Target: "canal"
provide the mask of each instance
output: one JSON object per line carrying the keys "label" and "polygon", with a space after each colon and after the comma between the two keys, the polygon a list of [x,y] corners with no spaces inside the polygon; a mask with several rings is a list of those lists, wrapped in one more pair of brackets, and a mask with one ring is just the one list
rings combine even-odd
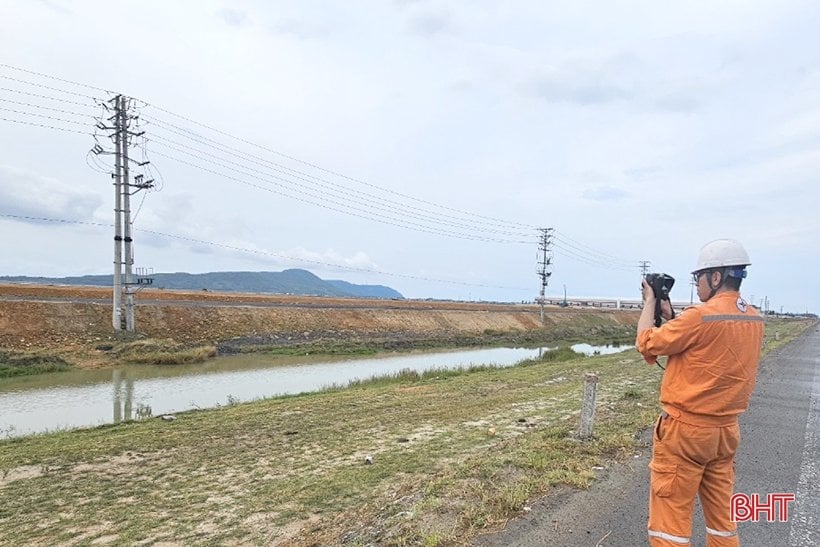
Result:
{"label": "canal", "polygon": [[[333,356],[276,356],[261,354],[243,354],[219,357],[205,363],[167,366],[127,366],[111,370],[72,371],[0,380],[0,437],[14,437],[55,430],[77,428],[170,414],[191,409],[210,408],[281,395],[316,391],[333,386],[345,386],[352,381],[394,374],[406,369],[422,372],[433,369],[450,369],[476,365],[511,366],[525,359],[535,358],[549,348],[491,348],[450,351],[381,354],[367,357]],[[572,350],[588,355],[620,352],[633,346],[595,346],[577,343]]]}

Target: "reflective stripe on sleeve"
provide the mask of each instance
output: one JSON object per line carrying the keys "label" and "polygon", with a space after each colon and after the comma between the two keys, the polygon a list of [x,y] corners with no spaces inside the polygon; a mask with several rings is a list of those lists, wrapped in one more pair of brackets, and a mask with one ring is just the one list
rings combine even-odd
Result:
{"label": "reflective stripe on sleeve", "polygon": [[702,316],[702,321],[706,322],[721,321],[734,321],[757,322],[765,322],[764,318],[761,316],[746,316],[740,315],[726,314],[724,315],[710,315]]}
{"label": "reflective stripe on sleeve", "polygon": [[651,537],[655,537],[666,540],[676,543],[683,544],[690,544],[690,538],[672,535],[664,532],[656,531],[650,529],[647,534]]}
{"label": "reflective stripe on sleeve", "polygon": [[738,535],[737,530],[729,531],[722,531],[716,530],[706,527],[707,533],[715,536],[724,537],[733,537]]}

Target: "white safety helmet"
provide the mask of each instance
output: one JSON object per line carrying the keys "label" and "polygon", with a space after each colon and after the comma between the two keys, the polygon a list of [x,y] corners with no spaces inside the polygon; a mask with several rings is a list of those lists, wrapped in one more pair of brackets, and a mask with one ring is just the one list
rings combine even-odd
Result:
{"label": "white safety helmet", "polygon": [[717,239],[706,244],[701,249],[696,267],[692,273],[714,268],[735,267],[742,269],[751,264],[748,254],[744,248],[737,240],[731,239]]}

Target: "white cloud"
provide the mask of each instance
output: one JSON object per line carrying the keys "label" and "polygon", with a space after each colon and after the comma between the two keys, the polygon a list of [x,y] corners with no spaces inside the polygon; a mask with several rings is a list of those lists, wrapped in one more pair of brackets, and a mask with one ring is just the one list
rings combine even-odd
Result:
{"label": "white cloud", "polygon": [[217,12],[217,15],[226,23],[231,26],[241,28],[250,25],[250,19],[245,11],[229,8],[223,8]]}
{"label": "white cloud", "polygon": [[22,169],[7,165],[0,165],[0,202],[5,213],[29,218],[19,220],[27,222],[41,223],[38,219],[42,217],[86,222],[91,221],[95,212],[103,203],[99,195],[73,188],[69,183]]}

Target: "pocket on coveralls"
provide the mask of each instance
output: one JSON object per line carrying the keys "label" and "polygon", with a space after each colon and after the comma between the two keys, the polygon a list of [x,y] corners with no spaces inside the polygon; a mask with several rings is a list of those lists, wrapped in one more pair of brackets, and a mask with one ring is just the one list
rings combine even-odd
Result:
{"label": "pocket on coveralls", "polygon": [[650,462],[649,466],[652,472],[651,481],[651,486],[655,494],[660,497],[668,497],[672,495],[675,486],[677,475],[677,464],[666,464],[654,462]]}

